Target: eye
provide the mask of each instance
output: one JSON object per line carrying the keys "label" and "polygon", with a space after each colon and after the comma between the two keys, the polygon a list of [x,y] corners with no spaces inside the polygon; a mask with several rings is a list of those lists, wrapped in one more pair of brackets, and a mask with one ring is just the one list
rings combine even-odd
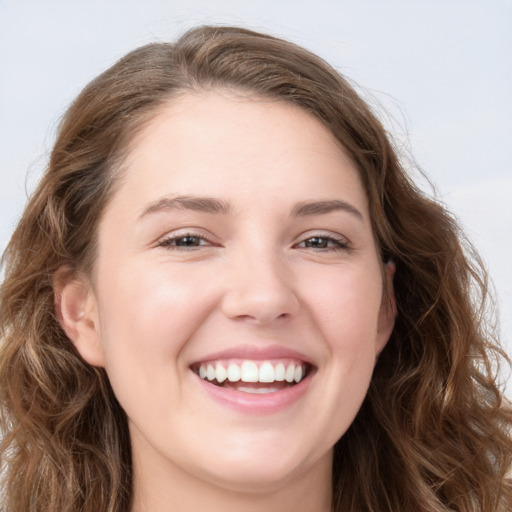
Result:
{"label": "eye", "polygon": [[332,236],[322,236],[313,236],[309,237],[296,245],[295,247],[301,248],[312,249],[320,251],[328,251],[349,250],[350,248],[349,244],[346,239]]}
{"label": "eye", "polygon": [[192,250],[201,247],[206,246],[210,246],[215,245],[203,236],[197,234],[191,233],[186,233],[184,234],[165,238],[158,243],[158,246],[171,249],[178,250]]}

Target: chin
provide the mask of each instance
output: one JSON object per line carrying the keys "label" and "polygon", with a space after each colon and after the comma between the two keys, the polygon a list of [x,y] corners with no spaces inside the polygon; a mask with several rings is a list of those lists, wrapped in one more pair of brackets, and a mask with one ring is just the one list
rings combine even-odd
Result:
{"label": "chin", "polygon": [[[293,453],[292,449],[276,451],[267,445],[266,448],[256,449],[243,453],[232,454],[229,458],[219,456],[214,467],[205,468],[205,472],[210,476],[205,478],[217,485],[234,491],[252,493],[271,493],[283,488],[292,480],[296,480],[302,474],[307,474],[318,462],[312,461],[303,454]],[[331,469],[331,451],[328,452],[324,461]]]}
{"label": "chin", "polygon": [[300,467],[283,467],[277,468],[272,466],[272,464],[260,464],[258,468],[249,463],[242,466],[236,467],[226,471],[225,470],[212,473],[210,468],[209,481],[216,486],[242,493],[266,494],[275,492],[281,489],[300,472]]}

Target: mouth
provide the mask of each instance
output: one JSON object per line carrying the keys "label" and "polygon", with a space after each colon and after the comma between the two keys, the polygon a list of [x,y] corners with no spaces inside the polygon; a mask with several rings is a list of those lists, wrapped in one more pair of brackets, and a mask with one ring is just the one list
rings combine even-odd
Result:
{"label": "mouth", "polygon": [[193,364],[190,369],[201,379],[219,388],[228,389],[242,393],[259,394],[269,394],[293,388],[306,379],[313,371],[313,365],[302,360],[287,358],[259,360],[224,359],[220,360],[212,360]]}

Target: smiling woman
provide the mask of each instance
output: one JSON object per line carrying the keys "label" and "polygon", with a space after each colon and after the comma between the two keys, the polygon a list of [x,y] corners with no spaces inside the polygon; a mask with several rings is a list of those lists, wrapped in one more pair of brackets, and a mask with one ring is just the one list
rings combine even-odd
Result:
{"label": "smiling woman", "polygon": [[46,173],[28,205],[4,256],[5,274],[1,295],[2,504],[3,512],[34,511],[216,511],[374,512],[419,511],[502,512],[512,505],[511,487],[505,476],[510,464],[512,415],[496,383],[492,364],[504,356],[484,322],[485,274],[448,213],[413,186],[378,121],[345,80],[319,58],[285,41],[234,27],[202,27],[187,33],[174,44],[154,44],[135,50],[87,86],[66,114]]}

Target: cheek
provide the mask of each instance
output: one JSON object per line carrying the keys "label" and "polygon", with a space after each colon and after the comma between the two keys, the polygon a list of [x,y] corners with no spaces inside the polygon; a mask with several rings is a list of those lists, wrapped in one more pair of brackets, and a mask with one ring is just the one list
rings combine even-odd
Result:
{"label": "cheek", "polygon": [[[105,368],[115,394],[130,419],[139,423],[141,418],[150,417],[158,410],[160,415],[155,422],[159,425],[166,425],[170,411],[178,411],[182,403],[184,376],[188,369],[181,356],[182,351],[211,308],[212,298],[207,296],[208,289],[202,286],[200,276],[185,272],[171,275],[169,267],[164,265],[148,266],[138,266],[137,273],[133,268],[113,269],[100,280],[103,289],[99,290],[101,336],[105,357]],[[162,402],[169,407],[162,408]]]}
{"label": "cheek", "polygon": [[335,272],[323,279],[318,278],[310,283],[311,297],[310,303],[312,315],[325,347],[326,367],[332,387],[325,389],[325,393],[341,395],[345,403],[350,402],[354,404],[351,409],[357,409],[365,396],[373,371],[379,347],[378,322],[381,302],[382,288],[379,268],[369,266],[345,271]]}
{"label": "cheek", "polygon": [[308,291],[308,301],[311,310],[311,314],[329,346],[334,353],[339,350],[365,354],[365,348],[373,349],[377,337],[378,323],[382,293],[381,275],[379,269],[376,265],[369,265],[354,268],[331,269],[310,277],[303,287]]}
{"label": "cheek", "polygon": [[135,371],[142,372],[145,368],[149,373],[157,365],[179,364],[177,357],[203,318],[207,316],[213,301],[202,281],[201,276],[193,272],[182,272],[172,274],[166,266],[157,264],[153,266],[139,266],[137,271],[118,269],[107,277],[99,281],[103,286],[99,292],[101,336],[106,356],[107,372],[115,367],[135,368]]}
{"label": "cheek", "polygon": [[299,273],[303,276],[299,288],[307,293],[303,297],[303,303],[307,309],[306,323],[303,330],[310,332],[318,337],[315,341],[322,347],[319,365],[318,393],[322,398],[322,407],[315,407],[315,421],[303,426],[304,431],[317,440],[316,449],[321,452],[330,449],[351,425],[359,410],[367,393],[376,359],[376,346],[378,319],[381,299],[381,274],[377,263],[369,262],[363,266],[312,267]]}

